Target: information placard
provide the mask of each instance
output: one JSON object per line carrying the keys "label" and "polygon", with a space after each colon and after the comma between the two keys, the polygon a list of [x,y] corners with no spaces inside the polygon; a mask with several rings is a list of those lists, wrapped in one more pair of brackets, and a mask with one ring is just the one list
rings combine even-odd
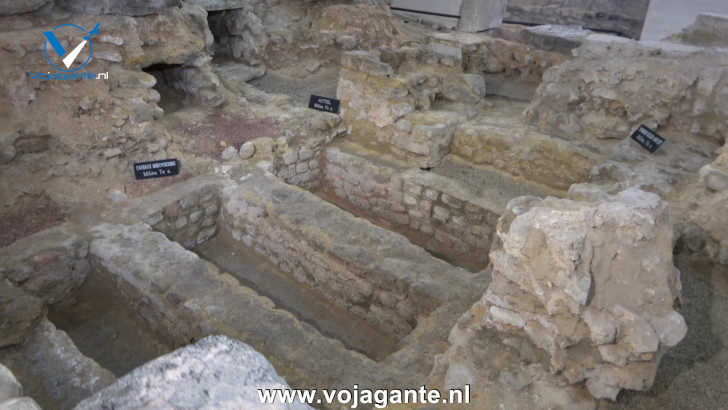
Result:
{"label": "information placard", "polygon": [[631,138],[638,143],[644,148],[652,153],[656,152],[665,142],[666,140],[654,131],[644,125],[642,125],[632,134]]}
{"label": "information placard", "polygon": [[168,159],[164,160],[160,160],[138,163],[134,163],[134,168],[135,176],[137,180],[170,176],[177,175],[179,174],[179,161],[176,159]]}
{"label": "information placard", "polygon": [[323,97],[314,95],[311,95],[309,104],[309,108],[330,113],[339,114],[340,105],[340,101],[336,99]]}

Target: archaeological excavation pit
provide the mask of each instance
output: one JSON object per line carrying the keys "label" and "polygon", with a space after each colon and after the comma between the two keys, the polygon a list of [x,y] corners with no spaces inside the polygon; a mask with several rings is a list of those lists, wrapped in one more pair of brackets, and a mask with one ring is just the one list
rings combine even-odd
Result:
{"label": "archaeological excavation pit", "polygon": [[[573,1],[567,14],[552,0],[362,1],[225,0],[139,1],[40,0],[0,4],[0,72],[7,81],[0,84],[0,255],[0,409],[67,409],[260,408],[259,388],[380,389],[434,388],[442,392],[469,392],[467,403],[455,408],[492,409],[561,408],[566,409],[721,408],[728,399],[725,387],[728,242],[727,75],[728,19],[715,9],[672,12],[697,21],[657,42],[655,20],[670,20],[647,1]],[[76,44],[94,54],[80,72],[105,74],[92,81],[45,79],[49,63],[60,68]],[[340,409],[352,406],[340,403],[309,402],[293,408]],[[409,403],[404,408],[449,409],[442,401]]]}

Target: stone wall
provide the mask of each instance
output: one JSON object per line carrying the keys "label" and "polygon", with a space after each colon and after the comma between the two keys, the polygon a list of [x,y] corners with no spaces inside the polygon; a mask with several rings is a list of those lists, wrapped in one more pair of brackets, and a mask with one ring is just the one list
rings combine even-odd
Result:
{"label": "stone wall", "polygon": [[614,32],[636,39],[640,38],[647,13],[650,0],[599,0],[595,1],[587,0],[509,0],[504,21],[519,23],[534,24],[578,25],[590,29]]}
{"label": "stone wall", "polygon": [[482,34],[475,34],[453,32],[449,33],[433,33],[430,39],[430,46],[437,55],[448,55],[454,58],[457,65],[461,66],[464,71],[468,73],[500,74],[516,78],[525,82],[540,82],[543,73],[546,69],[559,64],[568,58],[562,53],[543,50],[537,47],[517,41],[511,41]]}
{"label": "stone wall", "polygon": [[[102,367],[94,360],[84,355],[65,331],[56,328],[54,324],[44,318],[29,334],[28,340],[24,344],[0,350],[0,361],[9,367],[24,384],[26,396],[30,396],[46,409],[71,409],[79,402],[116,381],[116,377],[108,370]],[[5,408],[0,398],[0,408]]]}
{"label": "stone wall", "polygon": [[318,188],[321,182],[321,165],[322,151],[325,146],[325,141],[322,139],[313,139],[308,141],[303,146],[286,146],[281,155],[277,158],[276,165],[276,175],[287,183],[307,189],[313,189]]}
{"label": "stone wall", "polygon": [[561,139],[542,134],[530,127],[499,122],[497,118],[462,124],[455,132],[452,141],[451,152],[471,163],[492,167],[514,176],[523,178],[565,192],[572,184],[588,181],[591,169],[602,161],[603,157],[593,151]]}
{"label": "stone wall", "polygon": [[[674,140],[707,140],[721,145],[728,135],[726,121],[728,94],[728,78],[725,74],[728,54],[724,51],[670,43],[638,42],[600,34],[592,34],[586,38],[583,45],[575,51],[576,57],[548,70],[526,115],[527,120],[544,133],[569,139],[595,142],[602,145],[609,144],[606,140],[627,138],[641,123]],[[693,64],[683,64],[688,58]]]}
{"label": "stone wall", "polygon": [[88,239],[77,233],[75,226],[69,223],[65,223],[19,240],[7,247],[0,249],[0,280],[7,280],[10,284],[19,288],[26,293],[38,299],[45,305],[63,302],[84,282],[89,270],[87,259],[88,247]]}
{"label": "stone wall", "polygon": [[205,242],[217,232],[217,223],[220,202],[218,190],[209,187],[188,195],[169,205],[165,206],[162,212],[154,214],[147,220],[153,228],[165,234],[172,240],[178,242],[187,248],[192,248]]}
{"label": "stone wall", "polygon": [[233,237],[266,257],[282,270],[291,273],[298,281],[321,291],[322,295],[341,307],[390,332],[401,337],[412,331],[419,319],[429,314],[453,292],[441,281],[448,277],[452,281],[467,273],[432,257],[400,236],[347,213],[303,190],[282,183],[275,178],[252,171],[237,187],[225,188],[223,195],[223,226],[232,232]]}
{"label": "stone wall", "polygon": [[198,177],[174,185],[166,189],[145,197],[138,198],[122,204],[117,209],[113,209],[105,214],[106,218],[127,221],[142,220],[158,231],[163,233],[186,248],[192,248],[203,243],[216,234],[218,226],[218,219],[220,207],[220,189],[223,184],[222,180],[214,177]]}
{"label": "stone wall", "polygon": [[728,215],[728,141],[725,146],[719,150],[720,154],[714,162],[705,166],[700,169],[699,189],[692,199],[688,217],[690,222],[683,231],[683,239],[688,246],[690,251],[701,253],[700,257],[706,257],[716,263],[728,266],[728,224],[726,224],[726,215]]}
{"label": "stone wall", "polygon": [[382,164],[373,164],[366,159],[346,152],[334,147],[326,149],[325,168],[325,185],[328,192],[348,202],[364,213],[387,221],[394,225],[394,229],[405,230],[412,239],[429,249],[445,255],[453,260],[470,261],[485,266],[488,260],[487,256],[490,246],[490,237],[499,216],[498,212],[485,206],[468,195],[454,192],[452,182],[443,177],[419,170],[402,171]]}
{"label": "stone wall", "polygon": [[183,346],[212,334],[223,334],[244,341],[263,353],[293,386],[302,388],[306,386],[326,387],[351,385],[370,386],[395,385],[410,376],[374,361],[359,353],[346,349],[342,342],[322,335],[313,327],[300,321],[291,313],[278,308],[271,300],[242,285],[231,275],[220,271],[214,266],[142,223],[131,225],[100,224],[91,229],[92,238],[89,255],[97,275],[114,282],[122,292],[128,306],[157,331],[160,337],[175,346]]}
{"label": "stone wall", "polygon": [[[485,85],[479,76],[464,73],[454,56],[438,55],[425,47],[403,47],[398,49],[384,48],[376,52],[364,52],[360,51],[345,53],[342,59],[342,66],[337,94],[341,101],[341,111],[342,123],[354,137],[392,143],[392,134],[395,130],[394,124],[408,114],[431,109],[434,101],[438,98],[444,101],[464,103],[468,105],[477,105],[485,95]],[[413,154],[427,158],[433,155],[429,152],[414,152]]]}

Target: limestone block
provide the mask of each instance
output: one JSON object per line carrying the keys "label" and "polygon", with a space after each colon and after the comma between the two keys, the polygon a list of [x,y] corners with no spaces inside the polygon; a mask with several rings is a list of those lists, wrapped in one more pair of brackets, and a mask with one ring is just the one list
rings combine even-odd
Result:
{"label": "limestone block", "polygon": [[221,155],[222,160],[230,160],[237,157],[238,153],[237,149],[233,146],[227,146],[223,151]]}
{"label": "limestone block", "polygon": [[0,347],[8,346],[20,343],[24,340],[26,333],[35,325],[39,322],[44,312],[44,306],[42,300],[29,294],[14,286],[7,280],[0,278]]}
{"label": "limestone block", "polygon": [[542,25],[526,28],[520,32],[520,38],[525,42],[547,51],[553,51],[565,54],[570,54],[572,50],[580,46],[585,37],[592,32],[584,29],[579,26],[572,26],[552,25],[548,25]]}
{"label": "limestone block", "polygon": [[17,380],[13,374],[8,368],[1,364],[0,365],[0,404],[6,400],[21,396],[23,391],[21,384]]}
{"label": "limestone block", "polygon": [[248,159],[252,158],[255,154],[256,150],[256,146],[255,145],[252,141],[248,141],[241,146],[239,153],[240,158],[243,159]]}
{"label": "limestone block", "polygon": [[[262,388],[287,389],[289,385],[278,375],[273,367],[262,355],[243,343],[225,336],[210,336],[196,343],[156,359],[132,371],[112,385],[78,404],[76,410],[107,408],[125,409],[146,408],[238,408],[253,409],[262,408],[257,390]],[[265,408],[310,409],[307,405],[297,403],[290,405],[272,405]]]}
{"label": "limestone block", "polygon": [[8,247],[0,249],[0,260],[5,271],[5,277],[29,294],[39,298],[46,304],[52,304],[64,300],[85,280],[89,267],[86,258],[89,244],[68,224],[63,224],[18,240]]}
{"label": "limestone block", "polygon": [[709,164],[700,169],[700,176],[701,180],[706,187],[712,191],[716,191],[718,192],[728,190],[728,171],[716,167],[711,164]]}
{"label": "limestone block", "polygon": [[23,345],[4,351],[3,360],[7,365],[26,377],[38,380],[38,384],[44,391],[44,395],[53,403],[55,408],[71,408],[81,400],[111,384],[116,381],[116,377],[93,360],[83,355],[66,333],[58,329],[50,322],[44,319],[34,330]]}
{"label": "limestone block", "polygon": [[0,403],[0,410],[41,410],[41,408],[32,398],[28,397],[21,397],[8,400]]}
{"label": "limestone block", "polygon": [[[497,227],[496,238],[491,249],[492,281],[482,299],[463,315],[450,334],[451,345],[433,374],[450,377],[467,375],[473,385],[483,386],[473,393],[474,401],[504,403],[507,408],[595,408],[595,399],[607,398],[614,400],[621,389],[646,390],[652,385],[663,354],[686,336],[687,329],[684,318],[673,307],[682,285],[672,259],[672,227],[667,204],[656,195],[635,189],[630,190],[584,202],[552,198],[521,197],[511,200]],[[504,389],[512,394],[502,395]]]}
{"label": "limestone block", "polygon": [[261,77],[266,74],[266,69],[264,66],[252,67],[241,63],[229,62],[224,64],[217,64],[213,66],[213,71],[221,78],[224,83],[248,82]]}
{"label": "limestone block", "polygon": [[377,56],[370,52],[364,51],[351,51],[343,53],[341,63],[344,67],[372,75],[379,76],[393,75],[393,70],[391,66],[381,61]]}
{"label": "limestone block", "polygon": [[[659,364],[659,355],[685,336],[687,328],[681,315],[672,308],[680,290],[679,273],[672,263],[672,231],[667,204],[657,196],[635,189],[630,189],[610,198],[596,202],[582,203],[551,198],[534,202],[515,199],[509,205],[511,216],[501,218],[497,234],[501,241],[491,252],[494,280],[488,292],[486,323],[506,332],[513,326],[523,327],[535,345],[548,348],[552,366],[562,370],[574,380],[590,379],[587,384],[595,398],[614,398],[621,388],[648,389]],[[564,349],[585,339],[599,351],[585,356]],[[595,363],[593,357],[600,357],[606,364]],[[641,380],[646,371],[651,378]]]}
{"label": "limestone block", "polygon": [[418,113],[411,113],[404,118],[413,125],[409,133],[396,133],[392,138],[393,145],[406,151],[417,158],[418,164],[421,168],[429,168],[438,166],[442,160],[450,151],[450,147],[457,124],[465,120],[460,114],[446,111],[429,111]]}

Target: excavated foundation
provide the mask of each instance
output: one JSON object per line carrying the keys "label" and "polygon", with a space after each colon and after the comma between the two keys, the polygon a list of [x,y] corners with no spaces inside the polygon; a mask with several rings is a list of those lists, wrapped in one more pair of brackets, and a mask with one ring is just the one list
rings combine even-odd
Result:
{"label": "excavated foundation", "polygon": [[[70,337],[78,356],[94,363],[104,374],[120,376],[151,359],[210,334],[225,334],[247,343],[265,354],[293,386],[402,386],[423,381],[445,344],[450,325],[483,293],[489,277],[485,274],[472,274],[436,258],[398,234],[374,225],[307,192],[252,167],[239,181],[216,178],[196,178],[172,186],[150,196],[139,198],[102,216],[107,222],[88,227],[63,225],[54,232],[44,231],[15,243],[11,248],[33,242],[37,247],[17,256],[21,262],[57,246],[59,237],[77,231],[74,241],[87,242],[88,252],[79,258],[89,269],[61,304],[51,304],[47,319]],[[47,389],[57,375],[37,369],[28,372],[20,362],[14,370],[28,386],[45,405],[56,398]]]}
{"label": "excavated foundation", "polygon": [[48,318],[57,328],[67,333],[81,353],[97,362],[101,366],[111,371],[115,376],[120,377],[137,367],[153,359],[173,350],[173,346],[164,342],[154,331],[154,327],[137,316],[125,301],[124,296],[116,286],[97,272],[92,271],[85,282],[76,293],[72,303],[61,306],[54,306],[49,309]]}
{"label": "excavated foundation", "polygon": [[[638,42],[570,27],[504,25],[479,33],[449,31],[393,18],[387,7],[339,2],[193,0],[141,6],[119,1],[119,10],[67,0],[28,10],[0,5],[5,31],[0,31],[6,83],[0,90],[7,107],[0,107],[0,191],[8,193],[0,210],[0,320],[0,360],[43,408],[70,409],[146,363],[215,334],[229,336],[261,353],[293,388],[351,389],[458,388],[471,384],[474,408],[598,408],[715,407],[725,395],[720,364],[725,364],[728,244],[724,221],[728,177],[725,142],[726,60],[723,36],[711,40],[704,27],[726,30],[725,18],[708,15],[669,42]],[[82,27],[100,27],[88,70],[109,75],[108,82],[39,81],[50,60],[39,43],[66,16]],[[138,162],[173,158],[180,162],[180,176],[140,181],[129,170]],[[658,151],[644,151],[629,135],[642,124],[666,139]],[[336,114],[307,108],[311,95],[338,99]],[[64,48],[77,39],[61,38]]]}

